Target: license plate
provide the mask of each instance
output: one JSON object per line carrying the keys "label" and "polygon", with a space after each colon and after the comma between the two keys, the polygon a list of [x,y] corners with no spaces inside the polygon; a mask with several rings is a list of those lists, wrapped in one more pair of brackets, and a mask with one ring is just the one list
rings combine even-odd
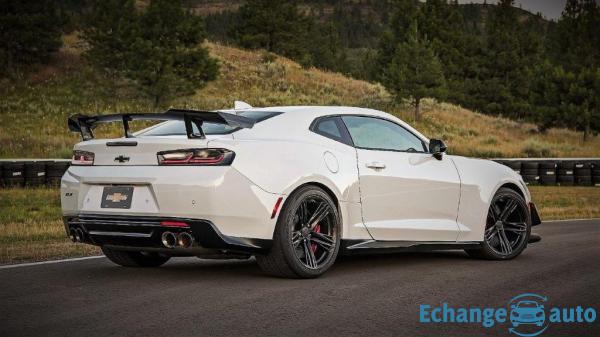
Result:
{"label": "license plate", "polygon": [[101,208],[108,208],[129,209],[131,208],[132,198],[134,188],[131,186],[111,186],[109,187],[104,187],[103,192],[101,204]]}

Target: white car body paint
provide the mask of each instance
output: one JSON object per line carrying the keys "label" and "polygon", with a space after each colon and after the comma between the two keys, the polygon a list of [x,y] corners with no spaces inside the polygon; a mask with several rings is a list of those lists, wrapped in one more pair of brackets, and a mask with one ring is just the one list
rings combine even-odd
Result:
{"label": "white car body paint", "polygon": [[[272,219],[271,214],[278,199],[282,197],[283,201],[300,186],[308,183],[321,185],[331,191],[337,200],[342,220],[342,239],[390,241],[432,241],[463,242],[482,241],[486,215],[493,195],[502,185],[509,184],[516,187],[529,203],[530,195],[518,174],[495,162],[444,155],[441,161],[426,153],[395,152],[358,149],[313,132],[308,128],[315,119],[323,116],[352,114],[385,118],[402,126],[428,144],[427,138],[398,118],[377,110],[349,107],[300,107],[250,108],[283,113],[255,124],[252,129],[241,129],[229,134],[209,136],[205,139],[189,139],[185,136],[136,137],[137,147],[107,147],[106,142],[125,139],[96,139],[78,143],[74,149],[95,152],[94,166],[71,166],[64,176],[61,185],[62,210],[65,215],[92,214],[107,214],[180,217],[209,220],[225,235],[244,238],[272,239],[279,213]],[[156,153],[160,151],[204,147],[228,149],[236,153],[232,166],[158,166]],[[131,209],[108,209],[100,207],[103,186],[110,185],[133,185],[135,189]],[[373,162],[385,164],[385,169],[370,168],[366,165]],[[131,159],[123,163],[115,162],[115,156],[125,155]]]}

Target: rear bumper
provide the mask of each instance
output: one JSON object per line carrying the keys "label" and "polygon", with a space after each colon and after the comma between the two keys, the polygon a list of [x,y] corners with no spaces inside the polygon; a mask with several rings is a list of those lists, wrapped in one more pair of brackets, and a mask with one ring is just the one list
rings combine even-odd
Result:
{"label": "rear bumper", "polygon": [[[235,169],[229,166],[209,167],[184,166],[178,167],[147,166],[71,166],[61,180],[61,203],[64,216],[76,216],[80,214],[95,214],[110,217],[141,217],[193,219],[202,219],[209,222],[226,236],[262,239],[271,240],[277,219],[271,217],[274,205],[282,195],[267,192],[253,183]],[[134,187],[130,207],[126,209],[102,208],[103,190],[108,186],[130,186]]]}
{"label": "rear bumper", "polygon": [[[152,251],[175,255],[195,255],[211,253],[222,254],[242,253],[246,254],[261,253],[271,248],[271,240],[235,237],[222,234],[214,224],[208,220],[183,218],[130,216],[93,214],[81,214],[76,216],[64,216],[64,221],[66,233],[69,237],[72,230],[80,229],[83,233],[81,242],[101,246],[109,246],[115,248],[143,251]],[[163,232],[171,232],[176,235],[185,232],[189,233],[194,239],[191,246],[187,248],[180,247],[166,248],[161,241]],[[170,227],[162,225],[162,221],[185,223],[187,227]]]}

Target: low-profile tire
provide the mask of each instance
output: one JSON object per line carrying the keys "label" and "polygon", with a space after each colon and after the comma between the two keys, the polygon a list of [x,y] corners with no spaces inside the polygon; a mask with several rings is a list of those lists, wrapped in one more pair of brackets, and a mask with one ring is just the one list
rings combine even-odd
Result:
{"label": "low-profile tire", "polygon": [[171,258],[168,256],[166,256],[155,253],[151,253],[132,251],[125,251],[110,249],[112,248],[102,247],[101,249],[107,258],[116,264],[127,267],[158,267],[162,265],[167,262]]}
{"label": "low-profile tire", "polygon": [[471,256],[478,258],[494,260],[508,260],[520,255],[527,245],[531,232],[531,218],[528,205],[522,196],[513,190],[508,188],[500,188],[492,200],[487,216],[483,242],[479,249],[470,249],[465,251]]}
{"label": "low-profile tire", "polygon": [[329,195],[319,187],[309,185],[300,188],[292,194],[284,204],[278,219],[273,238],[273,246],[267,254],[255,256],[259,266],[265,273],[275,276],[287,278],[314,278],[323,274],[334,263],[338,253],[340,244],[341,226],[340,216],[335,203]]}

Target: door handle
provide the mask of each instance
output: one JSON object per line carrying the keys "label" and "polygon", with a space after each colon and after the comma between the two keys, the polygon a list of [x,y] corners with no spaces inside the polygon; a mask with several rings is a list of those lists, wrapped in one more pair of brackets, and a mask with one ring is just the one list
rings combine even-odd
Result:
{"label": "door handle", "polygon": [[375,161],[366,164],[366,167],[374,169],[385,169],[386,167],[386,165],[384,163]]}

